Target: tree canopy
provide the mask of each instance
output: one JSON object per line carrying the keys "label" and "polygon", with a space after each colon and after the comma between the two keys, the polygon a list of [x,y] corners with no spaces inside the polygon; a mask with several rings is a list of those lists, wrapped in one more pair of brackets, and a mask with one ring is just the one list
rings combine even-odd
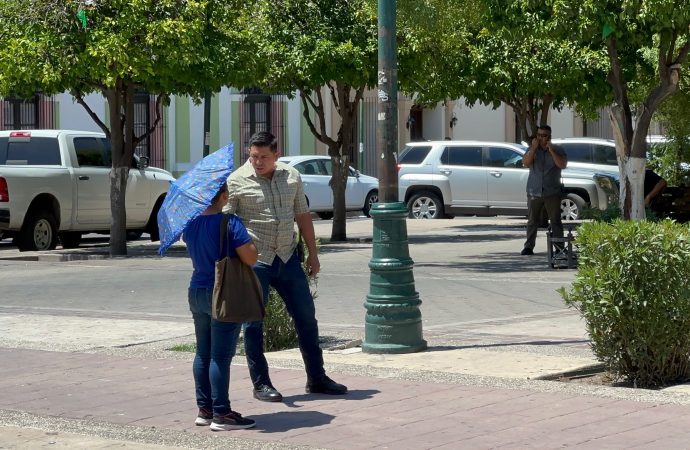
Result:
{"label": "tree canopy", "polygon": [[[37,92],[49,94],[70,91],[111,140],[113,152],[111,178],[111,201],[113,216],[111,231],[111,254],[126,254],[124,202],[127,176],[136,143],[145,136],[134,136],[134,93],[139,90],[158,96],[157,105],[166,102],[169,94],[189,95],[198,98],[205,89],[218,89],[225,84],[239,84],[253,76],[252,54],[249,50],[247,34],[232,32],[239,1],[222,2],[217,0],[119,0],[97,1],[87,8],[86,2],[74,0],[3,0],[1,23],[3,45],[0,49],[0,95],[30,96]],[[104,123],[83,100],[84,95],[99,91],[108,101],[109,123]]]}

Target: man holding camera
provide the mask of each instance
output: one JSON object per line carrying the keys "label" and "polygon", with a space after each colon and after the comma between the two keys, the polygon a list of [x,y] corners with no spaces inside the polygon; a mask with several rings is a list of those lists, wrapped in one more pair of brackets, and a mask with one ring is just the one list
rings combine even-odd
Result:
{"label": "man holding camera", "polygon": [[529,174],[527,184],[528,210],[527,238],[520,255],[533,255],[539,223],[543,207],[546,210],[553,237],[563,238],[563,226],[561,220],[561,170],[567,166],[567,157],[563,149],[551,143],[551,127],[547,125],[538,126],[537,136],[533,138],[530,146],[523,158],[523,165],[529,168]]}

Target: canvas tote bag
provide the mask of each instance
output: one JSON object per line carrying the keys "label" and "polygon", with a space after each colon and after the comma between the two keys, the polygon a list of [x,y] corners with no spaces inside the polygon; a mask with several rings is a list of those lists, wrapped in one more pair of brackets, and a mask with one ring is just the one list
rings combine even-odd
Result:
{"label": "canvas tote bag", "polygon": [[228,215],[224,215],[220,229],[220,243],[221,255],[227,255],[216,261],[215,272],[215,281],[212,299],[212,318],[219,321],[240,323],[245,322],[263,320],[265,313],[261,285],[256,275],[251,267],[244,263],[237,257],[232,258],[227,256],[228,252],[223,253],[226,243]]}

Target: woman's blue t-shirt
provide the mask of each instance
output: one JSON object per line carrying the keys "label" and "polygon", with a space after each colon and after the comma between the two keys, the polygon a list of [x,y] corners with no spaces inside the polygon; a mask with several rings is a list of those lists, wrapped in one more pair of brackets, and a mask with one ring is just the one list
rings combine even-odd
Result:
{"label": "woman's blue t-shirt", "polygon": [[[220,226],[224,215],[220,213],[209,215],[202,215],[193,220],[185,230],[183,237],[190,255],[194,269],[190,283],[190,288],[213,288],[215,280],[215,262],[226,254],[225,248],[222,255],[220,249]],[[229,257],[238,257],[235,249],[248,243],[252,240],[240,218],[231,213],[228,222],[228,232],[225,245]]]}

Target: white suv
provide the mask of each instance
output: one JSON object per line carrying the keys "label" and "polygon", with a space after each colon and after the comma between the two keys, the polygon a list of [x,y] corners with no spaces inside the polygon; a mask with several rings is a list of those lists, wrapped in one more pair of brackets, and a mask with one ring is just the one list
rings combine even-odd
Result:
{"label": "white suv", "polygon": [[[527,215],[526,184],[529,170],[522,165],[522,158],[527,148],[520,144],[474,141],[431,141],[410,143],[401,151],[398,159],[399,199],[407,203],[411,218],[428,219],[448,218],[458,214],[465,214],[489,216],[502,215]],[[590,170],[564,169],[562,173],[564,196],[562,203],[562,217],[567,220],[578,219],[585,205],[604,209],[609,205],[610,195],[603,187],[614,182],[613,177],[607,174],[597,174]]]}

